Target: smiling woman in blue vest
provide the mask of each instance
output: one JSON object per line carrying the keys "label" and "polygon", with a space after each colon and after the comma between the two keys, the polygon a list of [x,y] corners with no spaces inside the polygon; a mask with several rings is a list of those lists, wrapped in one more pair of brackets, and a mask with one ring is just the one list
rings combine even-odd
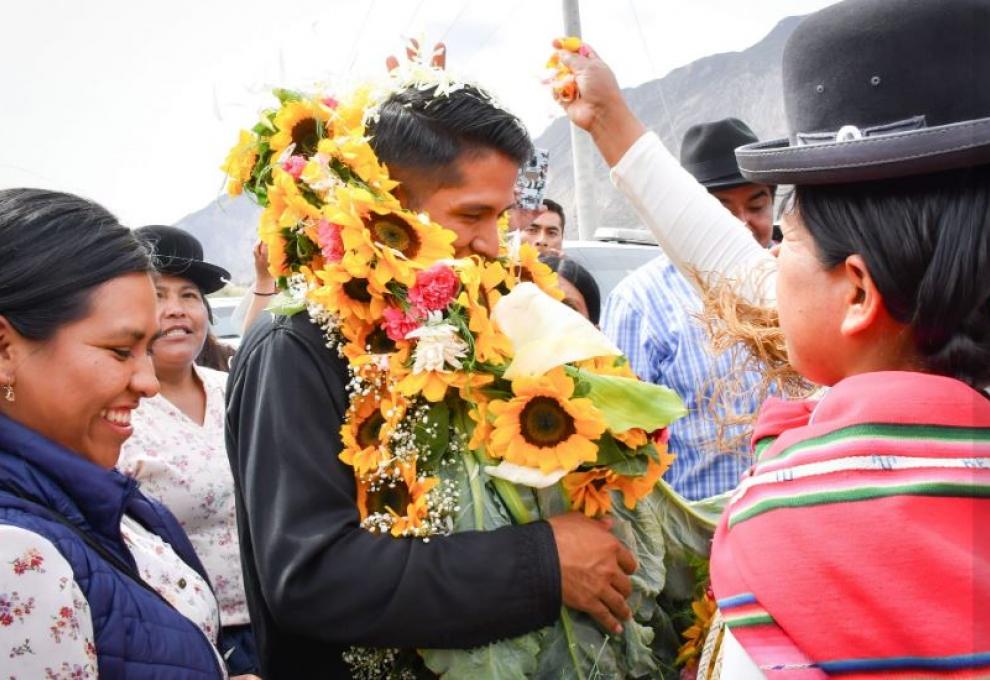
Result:
{"label": "smiling woman in blue vest", "polygon": [[113,470],[123,444],[131,434],[130,415],[141,400],[159,392],[148,348],[158,330],[155,293],[148,256],[131,232],[101,207],[74,196],[39,190],[0,190],[0,652],[5,678],[222,678],[226,673],[214,646],[219,626],[218,605],[199,561],[173,515],[138,491],[136,483]]}

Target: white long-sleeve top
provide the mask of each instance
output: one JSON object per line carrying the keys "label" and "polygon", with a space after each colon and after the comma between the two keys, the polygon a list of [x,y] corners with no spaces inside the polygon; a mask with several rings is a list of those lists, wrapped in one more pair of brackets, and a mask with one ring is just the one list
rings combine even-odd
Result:
{"label": "white long-sleeve top", "polygon": [[249,619],[241,567],[235,514],[234,483],[225,449],[224,434],[224,396],[227,374],[198,366],[193,366],[207,394],[204,424],[196,423],[162,395],[142,400],[132,416],[134,433],[123,445],[117,467],[121,472],[138,480],[144,493],[162,502],[176,517],[187,534],[215,589],[224,626],[248,624]]}
{"label": "white long-sleeve top", "polygon": [[624,194],[674,265],[690,282],[695,272],[710,280],[720,277],[737,281],[744,299],[763,306],[776,306],[777,259],[754,240],[750,231],[729,212],[672,157],[655,133],[647,132],[638,139],[611,170],[612,183]]}

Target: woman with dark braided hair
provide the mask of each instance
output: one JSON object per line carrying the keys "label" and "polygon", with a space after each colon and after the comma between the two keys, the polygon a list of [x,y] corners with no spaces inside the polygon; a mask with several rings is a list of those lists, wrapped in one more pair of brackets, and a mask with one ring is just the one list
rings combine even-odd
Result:
{"label": "woman with dark braided hair", "polygon": [[[990,514],[990,369],[990,90],[979,85],[990,75],[990,1],[845,0],[803,20],[785,47],[783,77],[790,138],[740,147],[736,152],[742,174],[751,181],[796,187],[785,211],[780,257],[774,262],[745,245],[736,228],[702,216],[704,236],[665,225],[657,235],[683,266],[721,275],[738,274],[743,263],[767,265],[763,278],[736,289],[752,302],[774,302],[789,365],[809,381],[830,388],[820,400],[769,400],[762,409],[753,438],[757,462],[737,487],[715,535],[711,564],[712,585],[720,612],[697,676],[817,678],[839,673],[848,678],[986,677],[990,672],[990,638],[985,613],[990,607],[990,543],[983,537]],[[606,66],[593,54],[561,56],[574,73],[582,95],[567,107],[572,121],[588,129],[619,176],[651,157],[665,167],[624,187],[642,207],[651,201],[648,185],[669,168],[625,106]],[[715,215],[700,198],[677,215]]]}

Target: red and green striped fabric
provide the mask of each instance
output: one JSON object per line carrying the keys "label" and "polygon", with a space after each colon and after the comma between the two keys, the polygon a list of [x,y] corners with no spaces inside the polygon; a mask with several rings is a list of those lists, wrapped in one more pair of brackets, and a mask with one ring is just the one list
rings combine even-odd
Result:
{"label": "red and green striped fabric", "polygon": [[754,433],[760,460],[739,485],[716,534],[711,565],[713,586],[721,611],[734,636],[769,677],[990,677],[990,400],[962,383],[947,378],[907,372],[861,374],[838,383],[820,402],[768,402]]}

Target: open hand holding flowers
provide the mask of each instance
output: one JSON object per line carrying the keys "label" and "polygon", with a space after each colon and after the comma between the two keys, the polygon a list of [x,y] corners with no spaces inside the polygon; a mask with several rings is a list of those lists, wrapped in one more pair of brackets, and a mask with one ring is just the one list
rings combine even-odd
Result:
{"label": "open hand holding flowers", "polygon": [[[368,142],[367,125],[388,93],[411,85],[436,88],[437,96],[458,86],[448,75],[418,66],[394,71],[386,88],[362,87],[345,99],[277,90],[280,108],[265,111],[252,131],[243,131],[223,167],[230,177],[230,193],[249,192],[264,208],[258,231],[268,247],[270,270],[283,290],[282,311],[307,311],[326,333],[328,345],[348,360],[350,406],[340,434],[344,449],[339,458],[354,469],[358,510],[364,529],[398,538],[423,540],[461,530],[489,530],[514,522],[525,522],[574,509],[594,518],[616,510],[619,499],[635,543],[637,503],[651,494],[673,458],[666,450],[664,427],[685,413],[680,399],[667,389],[638,381],[614,345],[583,317],[561,303],[555,275],[526,243],[513,255],[503,247],[498,259],[454,258],[454,235],[424,215],[405,210],[393,193],[396,185]],[[630,622],[624,639],[611,640],[586,617],[565,611],[557,627],[490,646],[483,653],[496,655],[507,677],[531,676],[562,663],[583,678],[594,664],[612,664],[621,675],[648,675],[656,669],[649,626],[657,608],[644,604],[658,595],[657,579],[638,578],[638,623]],[[478,651],[420,650],[428,668],[447,677],[477,677]],[[357,650],[353,656],[356,672],[373,676],[383,669]],[[656,547],[640,539],[640,556]],[[400,656],[368,652],[392,663]],[[387,672],[401,678],[401,667]]]}

